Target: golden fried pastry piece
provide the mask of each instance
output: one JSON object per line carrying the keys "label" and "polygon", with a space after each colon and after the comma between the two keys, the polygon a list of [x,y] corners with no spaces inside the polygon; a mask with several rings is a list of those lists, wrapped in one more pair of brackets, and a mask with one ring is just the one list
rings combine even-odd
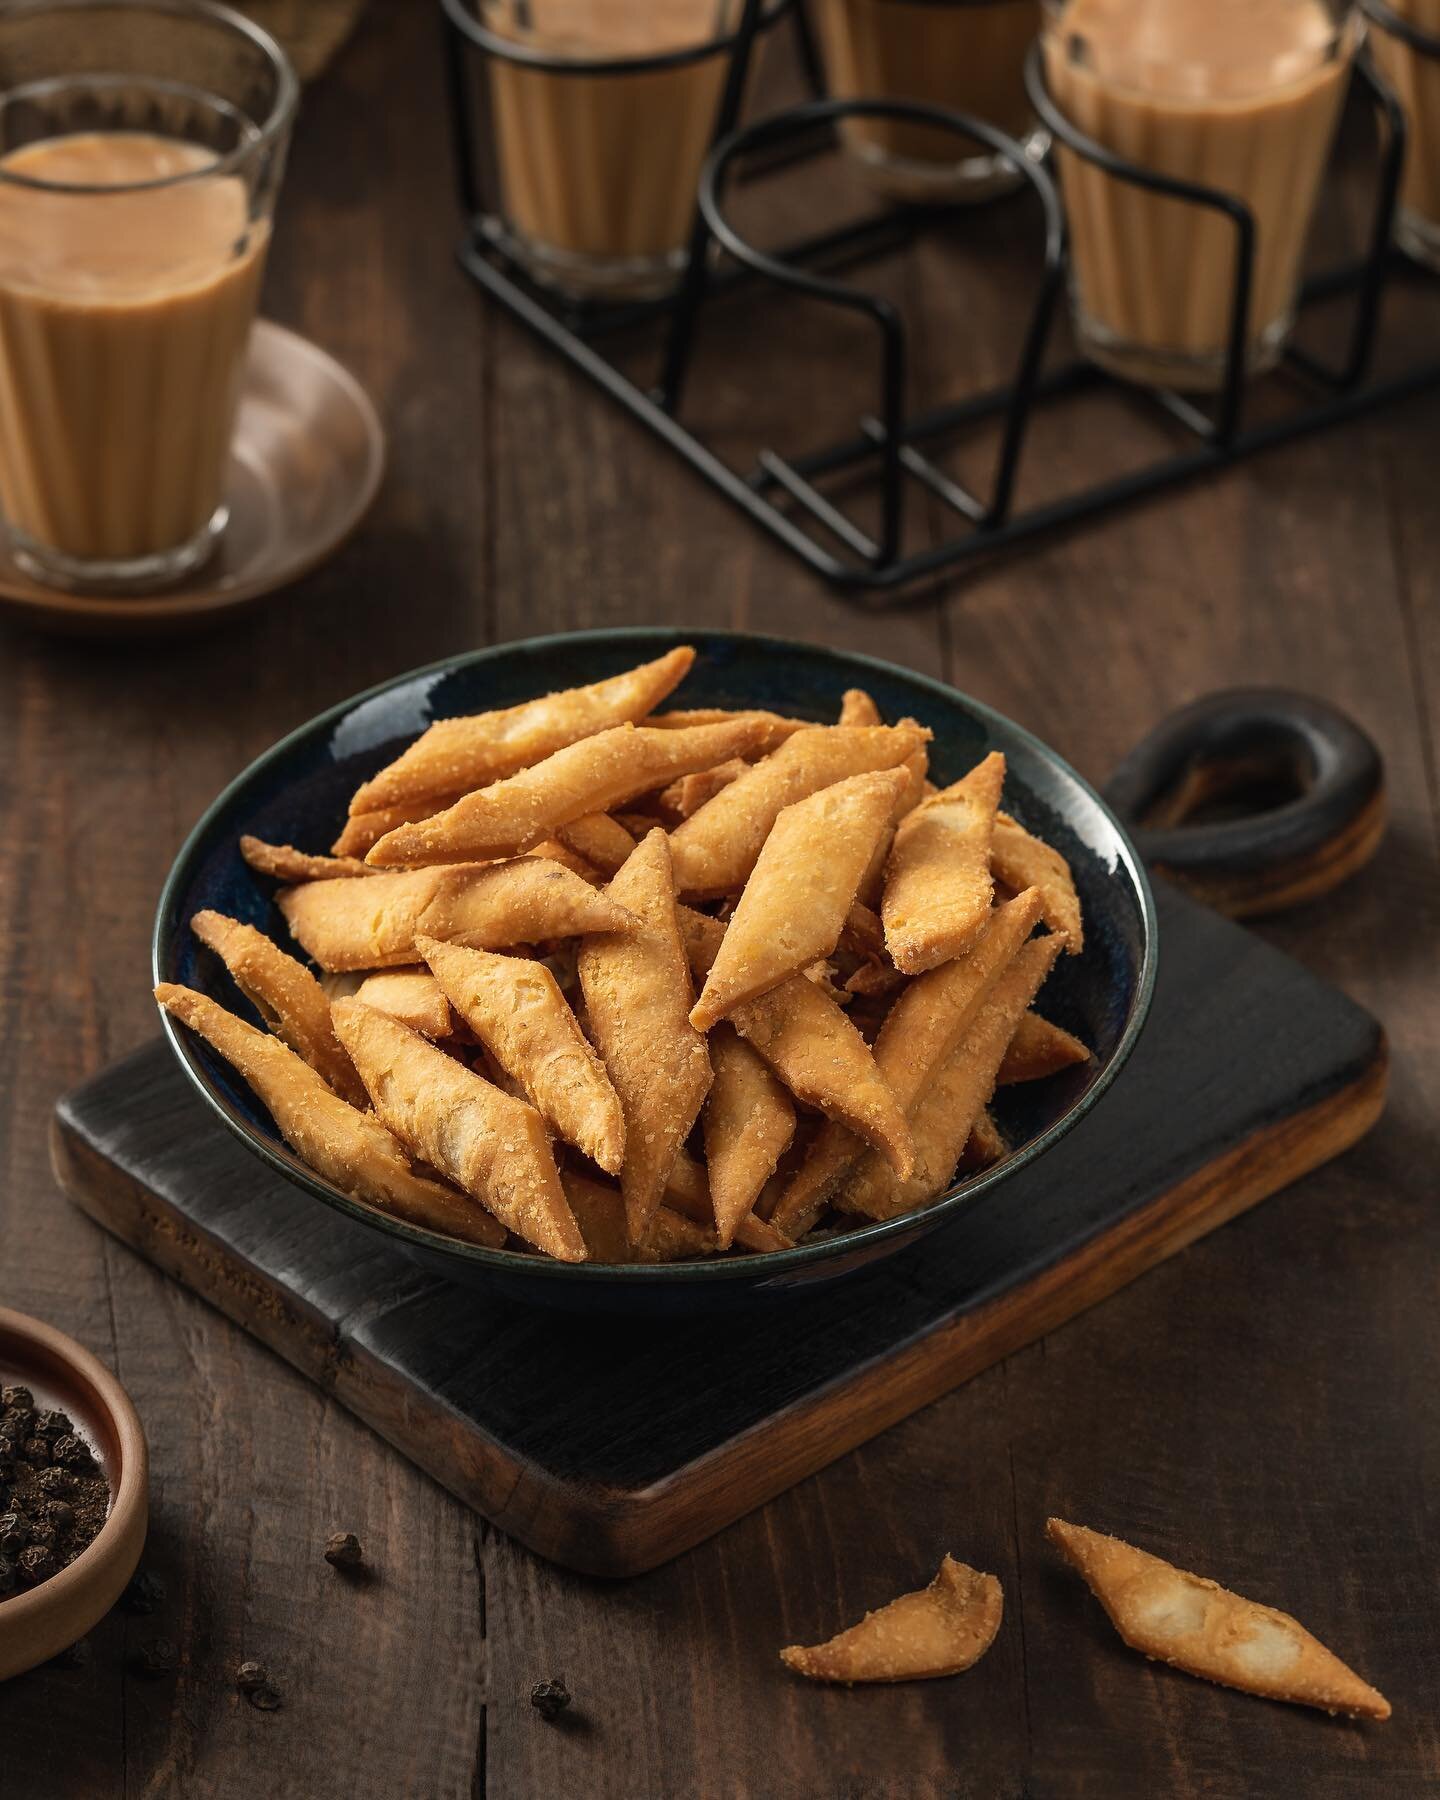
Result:
{"label": "golden fried pastry piece", "polygon": [[652,726],[663,729],[685,729],[740,720],[756,727],[756,735],[745,753],[748,759],[768,755],[791,735],[810,726],[813,722],[784,716],[762,709],[693,708],[671,710],[653,715],[646,721]]}
{"label": "golden fried pastry piece", "polygon": [[636,840],[619,821],[602,812],[587,815],[560,828],[558,835],[561,841],[595,870],[604,880],[612,877],[626,861],[634,848]]}
{"label": "golden fried pastry piece", "polygon": [[572,744],[510,776],[466,795],[445,811],[385,834],[366,855],[371,866],[387,867],[461,861],[518,854],[575,820],[596,812],[609,812],[648,790],[742,752],[755,740],[759,727],[742,720],[682,730],[630,725],[617,726]]}
{"label": "golden fried pastry piece", "polygon": [[713,1032],[708,1042],[714,1077],[701,1122],[719,1249],[729,1248],[739,1222],[751,1212],[762,1189],[795,1134],[796,1116],[789,1094],[755,1050],[724,1023]]}
{"label": "golden fried pastry piece", "polygon": [[503,1225],[473,1199],[415,1173],[400,1143],[373,1114],[362,1112],[337,1095],[311,1067],[276,1038],[249,1026],[203,995],[182,986],[161,983],[154,996],[165,1009],[203,1037],[245,1079],[266,1106],[285,1141],[317,1173],[345,1193],[424,1228],[490,1248],[502,1246],[506,1235]]}
{"label": "golden fried pastry piece", "polygon": [[882,722],[881,714],[872,697],[864,689],[852,688],[844,691],[838,723],[843,726],[879,726]]}
{"label": "golden fried pastry piece", "polygon": [[[914,1156],[906,1120],[861,1034],[818,983],[798,974],[756,999],[737,1008],[729,1020],[739,1034],[754,1047],[798,1101],[847,1126],[866,1143],[874,1146],[897,1168],[908,1173]],[[692,909],[677,909],[692,969],[700,978],[707,974],[724,936],[724,926]]]}
{"label": "golden fried pastry piece", "polygon": [[1042,916],[1050,929],[1064,937],[1067,951],[1077,955],[1083,948],[1084,938],[1082,912],[1069,865],[1059,852],[1028,832],[1003,810],[997,812],[991,846],[991,871],[996,882],[1016,892],[1032,885],[1041,888],[1045,904]]}
{"label": "golden fried pastry piece", "polygon": [[366,1105],[365,1091],[333,1029],[328,998],[314,975],[257,929],[211,910],[202,910],[191,917],[191,928],[198,939],[221,957],[237,986],[279,1038],[307,1062],[339,1096],[355,1105]]}
{"label": "golden fried pastry piece", "polygon": [[[894,834],[900,823],[924,797],[927,789],[928,752],[923,746],[897,765],[906,771],[908,781],[897,798],[888,829],[882,836],[860,885],[859,900],[868,907],[878,908],[882,899],[884,870],[894,838]],[[913,726],[916,722],[907,718],[899,723],[904,726]]]}
{"label": "golden fried pastry piece", "polygon": [[693,991],[676,915],[668,839],[657,827],[637,847],[605,892],[637,922],[628,930],[588,937],[578,950],[577,967],[589,1028],[622,1106],[625,1125],[625,1153],[620,1179],[632,1243],[644,1244],[678,1152],[692,1127],[711,1084],[712,1074],[704,1039],[688,1021]]}
{"label": "golden fried pastry piece", "polygon": [[362,859],[372,846],[383,836],[402,825],[430,817],[451,805],[462,796],[457,793],[363,812],[350,815],[332,847],[332,853],[341,859]]}
{"label": "golden fried pastry piece", "polygon": [[416,945],[447,998],[497,1063],[518,1083],[528,1100],[566,1142],[573,1144],[610,1174],[620,1174],[625,1152],[625,1124],[620,1102],[600,1059],[588,1043],[552,972],[539,961],[464,948],[421,936]]}
{"label": "golden fried pastry piece", "polygon": [[848,777],[780,811],[738,901],[690,1022],[705,1031],[719,1019],[831,953],[838,942],[861,879],[907,775],[895,769]]}
{"label": "golden fried pastry piece", "polygon": [[912,723],[894,727],[812,727],[799,731],[675,828],[671,838],[677,895],[710,896],[734,892],[744,885],[781,810],[849,776],[895,767],[924,746],[930,734]]}
{"label": "golden fried pastry piece", "polygon": [[1020,1020],[999,1071],[998,1085],[1012,1085],[1046,1078],[1066,1068],[1090,1060],[1090,1052],[1078,1038],[1032,1011],[1025,1014]]}
{"label": "golden fried pastry piece", "polygon": [[[385,1013],[431,1040],[449,1038],[455,1032],[455,1017],[443,990],[428,969],[420,966],[377,971],[366,976],[350,991],[365,1004]],[[330,999],[342,997],[340,993],[331,992]]]}
{"label": "golden fried pastry piece", "polygon": [[1060,954],[1062,940],[1053,934],[1025,944],[988,992],[966,1031],[939,1070],[933,1072],[910,1117],[915,1146],[915,1165],[910,1177],[902,1181],[870,1151],[863,1156],[834,1199],[841,1210],[882,1220],[919,1207],[940,1195],[951,1182],[974,1127],[993,1097],[998,1069],[1016,1025]]}
{"label": "golden fried pastry piece", "polygon": [[[665,1204],[692,1221],[711,1228],[715,1224],[716,1210],[711,1198],[709,1174],[706,1168],[682,1148],[678,1153],[666,1185]],[[747,1250],[760,1252],[791,1248],[790,1242],[752,1211],[742,1216],[734,1229],[733,1244]]]}
{"label": "golden fried pastry piece", "polygon": [[965,953],[984,929],[991,907],[993,886],[989,863],[995,815],[1005,774],[1005,758],[997,751],[988,756],[963,779],[914,807],[897,826],[884,875],[882,912],[887,950],[897,969],[914,976]]}
{"label": "golden fried pastry piece", "polygon": [[238,839],[242,857],[249,866],[258,872],[285,883],[294,884],[320,879],[369,876],[372,872],[363,861],[351,856],[326,856],[299,851],[292,846],[271,844],[246,833]]}
{"label": "golden fried pastry piece", "polygon": [[1008,1146],[991,1113],[986,1109],[975,1119],[962,1152],[958,1168],[968,1173],[992,1166],[1008,1153]]}
{"label": "golden fried pastry piece", "polygon": [[681,1260],[706,1254],[716,1249],[713,1233],[664,1204],[657,1209],[644,1244],[633,1246],[627,1236],[624,1198],[618,1189],[567,1169],[561,1177],[566,1196],[584,1237],[590,1262],[618,1264],[657,1263]]}
{"label": "golden fried pastry piece", "polygon": [[644,665],[588,686],[553,693],[510,708],[435,722],[396,759],[358,788],[348,809],[354,815],[438,796],[457,796],[508,777],[593,734],[644,718],[679,684],[694,662],[695,650],[683,645]]}
{"label": "golden fried pastry piece", "polygon": [[[892,1006],[875,1041],[875,1064],[899,1108],[908,1116],[975,1017],[981,1005],[1034,929],[1043,900],[1034,889],[995,910],[970,954],[928,972],[907,985]],[[843,1124],[832,1121],[817,1135],[772,1215],[778,1228],[796,1240],[809,1231],[865,1152],[865,1144]]]}
{"label": "golden fried pastry piece", "polygon": [[1260,1696],[1362,1718],[1381,1720],[1391,1717],[1391,1704],[1287,1614],[1244,1598],[1209,1580],[1178,1568],[1119,1539],[1052,1517],[1047,1521],[1046,1534],[1087,1582],[1126,1644],[1150,1657],[1211,1681]]}
{"label": "golden fried pastry piece", "polygon": [[934,1580],[924,1589],[900,1596],[827,1642],[816,1646],[790,1646],[779,1653],[786,1666],[809,1679],[844,1683],[901,1681],[954,1675],[969,1669],[986,1653],[998,1631],[1003,1613],[1003,1594],[999,1581],[946,1555]]}
{"label": "golden fried pastry piece", "polygon": [[751,765],[742,758],[735,756],[713,768],[681,777],[660,791],[655,799],[661,817],[675,824],[687,818],[724,788],[746,772]]}
{"label": "golden fried pastry piece", "polygon": [[545,939],[623,929],[630,922],[622,909],[569,870],[538,857],[521,857],[505,863],[445,866],[373,876],[362,882],[345,879],[312,882],[280,892],[276,900],[294,937],[321,968],[332,973],[410,965],[417,961],[416,938],[421,935],[489,950]]}
{"label": "golden fried pastry piece", "polygon": [[585,1243],[563,1192],[543,1122],[536,1110],[504,1093],[414,1032],[355,998],[337,1000],[332,1009],[336,1029],[368,1090],[378,1118],[413,1154],[477,1200],[516,1235],[563,1262],[585,1261]]}

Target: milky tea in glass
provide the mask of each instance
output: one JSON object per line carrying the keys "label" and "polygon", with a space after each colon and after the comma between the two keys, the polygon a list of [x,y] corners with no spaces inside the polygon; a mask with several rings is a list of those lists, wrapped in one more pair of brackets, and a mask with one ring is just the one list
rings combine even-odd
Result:
{"label": "milky tea in glass", "polygon": [[16,559],[33,577],[69,588],[125,591],[173,582],[206,560],[225,525],[224,477],[295,93],[290,67],[272,41],[237,16],[197,0],[32,5],[21,2],[0,14],[0,329],[0,510]]}
{"label": "milky tea in glass", "polygon": [[[1223,192],[1246,203],[1254,220],[1255,245],[1245,351],[1249,370],[1264,369],[1277,359],[1292,322],[1303,251],[1349,75],[1356,37],[1350,6],[1335,0],[1047,0],[1043,72],[1058,111],[1090,138],[1144,169]],[[1090,358],[1134,381],[1212,390],[1223,382],[1235,279],[1236,231],[1219,211],[1141,188],[1060,145],[1057,154],[1070,240],[1072,291],[1077,336]]]}

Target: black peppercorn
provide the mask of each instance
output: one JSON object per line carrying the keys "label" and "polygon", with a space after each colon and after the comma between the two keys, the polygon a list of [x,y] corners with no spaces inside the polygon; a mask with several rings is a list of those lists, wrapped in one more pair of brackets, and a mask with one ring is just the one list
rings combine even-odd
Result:
{"label": "black peppercorn", "polygon": [[166,1586],[161,1577],[149,1571],[141,1571],[132,1580],[122,1595],[121,1604],[127,1612],[137,1615],[151,1615],[159,1610],[167,1598]]}
{"label": "black peppercorn", "polygon": [[42,1467],[51,1462],[51,1445],[46,1439],[32,1435],[23,1442],[21,1448],[21,1457],[33,1466]]}
{"label": "black peppercorn", "polygon": [[248,1694],[259,1688],[269,1685],[268,1671],[262,1663],[252,1660],[243,1662],[237,1667],[235,1675],[235,1685],[242,1694]]}
{"label": "black peppercorn", "polygon": [[33,1585],[47,1580],[58,1572],[58,1562],[52,1550],[40,1544],[32,1544],[19,1553],[18,1564],[21,1575]]}
{"label": "black peppercorn", "polygon": [[179,1653],[175,1643],[165,1638],[157,1637],[142,1644],[130,1655],[129,1666],[135,1674],[150,1678],[162,1676],[175,1672],[179,1661]]}
{"label": "black peppercorn", "polygon": [[34,1430],[34,1413],[31,1407],[18,1407],[7,1410],[0,1418],[0,1429],[20,1443],[31,1436]]}
{"label": "black peppercorn", "polygon": [[354,1533],[337,1533],[331,1535],[327,1541],[324,1552],[325,1560],[335,1567],[351,1569],[359,1567],[364,1559],[361,1543]]}
{"label": "black peppercorn", "polygon": [[33,1484],[39,1491],[48,1496],[58,1496],[68,1493],[73,1485],[73,1478],[65,1469],[51,1465],[38,1470],[33,1478]]}
{"label": "black peppercorn", "polygon": [[36,1412],[33,1427],[35,1434],[51,1439],[72,1433],[74,1429],[72,1422],[67,1414],[57,1409],[41,1409]]}
{"label": "black peppercorn", "polygon": [[531,1689],[530,1702],[547,1722],[553,1722],[571,1703],[571,1694],[562,1679],[557,1678],[549,1681],[537,1683]]}
{"label": "black peppercorn", "polygon": [[19,1383],[0,1388],[0,1409],[7,1411],[33,1408],[34,1398],[31,1390]]}
{"label": "black peppercorn", "polygon": [[62,1533],[68,1531],[74,1522],[74,1509],[67,1501],[60,1499],[50,1499],[44,1502],[45,1517],[52,1527]]}
{"label": "black peppercorn", "polygon": [[87,1469],[92,1460],[92,1453],[84,1439],[72,1433],[61,1437],[54,1442],[52,1454],[54,1462],[64,1468],[71,1470]]}
{"label": "black peppercorn", "polygon": [[29,1521],[23,1513],[12,1511],[0,1517],[0,1553],[16,1556],[28,1543],[30,1534]]}
{"label": "black peppercorn", "polygon": [[57,1532],[55,1525],[48,1519],[36,1518],[31,1521],[30,1534],[31,1545],[38,1545],[46,1549],[53,1550],[56,1544]]}

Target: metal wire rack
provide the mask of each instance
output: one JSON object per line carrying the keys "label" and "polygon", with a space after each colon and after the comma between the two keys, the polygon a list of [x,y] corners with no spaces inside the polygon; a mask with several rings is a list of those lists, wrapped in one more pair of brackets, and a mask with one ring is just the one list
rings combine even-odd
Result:
{"label": "metal wire rack", "polygon": [[[513,59],[564,76],[578,65],[548,59],[488,30],[461,0],[441,0],[463,236],[460,264],[488,294],[627,410],[750,518],[844,596],[875,605],[925,580],[1160,491],[1440,382],[1440,356],[1377,378],[1372,372],[1383,293],[1396,278],[1420,271],[1391,242],[1406,139],[1404,111],[1366,60],[1357,61],[1354,79],[1378,123],[1365,254],[1305,282],[1299,311],[1344,299],[1353,307],[1343,352],[1328,363],[1292,343],[1281,358],[1287,404],[1252,421],[1245,341],[1255,258],[1255,219],[1236,196],[1136,166],[1079,132],[1057,108],[1048,92],[1038,46],[1030,52],[1025,81],[1036,113],[1054,141],[1123,182],[1220,215],[1233,230],[1235,249],[1224,374],[1214,401],[1125,383],[1085,359],[1049,359],[1066,269],[1064,219],[1052,175],[1017,142],[974,117],[917,102],[815,99],[737,127],[757,36],[790,10],[790,0],[747,0],[725,49],[729,59],[683,268],[674,290],[657,299],[609,304],[572,300],[526,272],[507,230],[492,155],[484,156],[472,57]],[[949,131],[1002,157],[1038,200],[1039,263],[1012,378],[954,403],[915,411],[905,405],[910,346],[905,319],[890,301],[839,277],[962,212],[956,205],[888,206],[838,228],[765,251],[743,236],[727,216],[726,197],[738,174],[775,181],[831,146],[838,122],[855,117],[905,120]],[[744,465],[727,460],[687,420],[686,393],[698,337],[711,308],[777,289],[854,314],[873,325],[878,349],[874,400],[857,399],[855,432],[797,455],[762,446]],[[1181,448],[1167,448],[1142,466],[1027,506],[1016,498],[1031,426],[1040,409],[1080,391],[1116,387],[1181,430]],[[966,485],[934,460],[946,443],[984,423],[998,431],[998,451],[984,492]],[[637,329],[655,334],[662,351],[658,383],[642,387],[605,347]],[[917,549],[905,549],[907,505],[918,489],[956,522],[952,535]],[[582,64],[588,73],[664,69],[691,53]],[[862,524],[855,477],[878,484],[878,526]],[[800,9],[793,11],[804,67],[818,80],[813,44]],[[1405,40],[1424,54],[1440,56],[1440,42],[1404,26]],[[850,509],[820,484],[843,474]]]}

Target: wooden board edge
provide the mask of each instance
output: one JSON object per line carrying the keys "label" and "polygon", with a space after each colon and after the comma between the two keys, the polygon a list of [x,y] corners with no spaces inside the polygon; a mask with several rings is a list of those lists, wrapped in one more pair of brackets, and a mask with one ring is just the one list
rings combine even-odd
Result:
{"label": "wooden board edge", "polygon": [[1383,1112],[1390,1060],[1382,1034],[1370,1059],[1347,1085],[1251,1137],[1032,1280],[938,1326],[876,1363],[858,1367],[837,1383],[758,1424],[748,1433],[647,1489],[622,1496],[598,1496],[586,1533],[541,1541],[532,1524],[524,1541],[566,1566],[609,1577],[641,1574],[690,1548],[987,1368],[1085,1312],[1163,1261],[1350,1148],[1372,1128]]}
{"label": "wooden board edge", "polygon": [[[405,1384],[388,1364],[342,1336],[318,1309],[237,1267],[232,1253],[219,1239],[159,1201],[144,1185],[106,1158],[69,1121],[62,1105],[51,1118],[50,1147],[52,1171],[61,1188],[88,1217],[298,1370],[468,1506],[493,1521],[518,1510],[522,1493],[534,1507],[564,1513],[575,1491],[531,1467],[519,1467],[507,1451],[458,1411],[449,1408],[450,1429],[424,1431]],[[526,1530],[512,1527],[512,1534],[528,1542]]]}
{"label": "wooden board edge", "polygon": [[910,1414],[1102,1300],[1169,1256],[1347,1149],[1370,1129],[1383,1108],[1388,1061],[1382,1039],[1370,1060],[1347,1085],[1250,1138],[1031,1281],[929,1331],[644,1490],[632,1491],[559,1480],[516,1459],[456,1411],[449,1430],[421,1430],[403,1383],[383,1360],[342,1338],[316,1310],[235,1268],[223,1246],[102,1156],[57,1111],[51,1131],[52,1167],[61,1186],[86,1214],[291,1363],[460,1499],[535,1552],[585,1574],[616,1578],[641,1574],[679,1555]]}

